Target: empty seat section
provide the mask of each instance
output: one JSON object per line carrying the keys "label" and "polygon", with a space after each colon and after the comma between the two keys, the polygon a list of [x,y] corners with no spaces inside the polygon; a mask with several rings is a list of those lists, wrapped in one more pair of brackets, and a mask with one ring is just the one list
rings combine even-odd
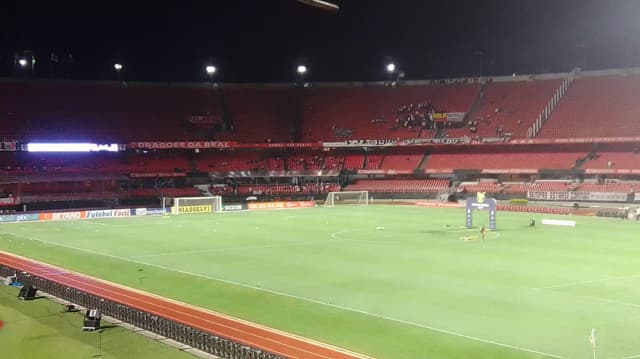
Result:
{"label": "empty seat section", "polygon": [[189,117],[198,114],[208,114],[215,118],[221,118],[219,103],[211,88],[169,86],[164,84],[123,86],[115,83],[109,84],[41,82],[37,81],[26,83],[0,82],[0,123],[11,123],[10,129],[3,129],[18,138],[49,140],[112,142],[121,142],[143,140],[165,140],[169,141],[195,139],[206,139],[205,134],[189,125]]}
{"label": "empty seat section", "polygon": [[215,151],[217,152],[202,152],[196,156],[194,160],[198,171],[204,172],[219,171],[245,171],[259,169],[265,169],[266,167],[265,161],[261,159],[261,153],[255,152]]}
{"label": "empty seat section", "polygon": [[518,81],[514,82],[493,82],[487,85],[480,107],[474,115],[473,121],[478,121],[477,134],[481,137],[496,137],[498,127],[502,128],[504,133],[509,132],[515,137],[526,137],[528,129],[540,114],[562,83],[562,79],[552,80]]}
{"label": "empty seat section", "polygon": [[242,142],[289,142],[292,137],[291,128],[296,115],[296,88],[290,87],[247,87],[245,88],[230,88],[224,90],[226,102],[230,113],[231,121],[234,126],[234,131],[227,133],[218,134],[218,139],[229,140],[234,140]]}
{"label": "empty seat section", "polygon": [[322,169],[329,170],[342,170],[343,166],[345,163],[345,157],[343,156],[325,156]]}
{"label": "empty seat section", "polygon": [[342,167],[346,170],[357,170],[362,169],[364,165],[365,157],[364,155],[356,154],[347,154],[344,158],[344,167]]}
{"label": "empty seat section", "polygon": [[425,179],[421,180],[411,179],[375,180],[369,180],[361,179],[348,186],[346,190],[351,191],[366,191],[382,193],[436,193],[443,190],[447,190],[449,186],[449,180],[445,179]]}
{"label": "empty seat section", "polygon": [[417,168],[421,161],[424,156],[423,154],[387,154],[383,160],[380,168],[386,170],[394,170],[404,172],[412,172]]}
{"label": "empty seat section", "polygon": [[380,168],[383,159],[383,155],[381,154],[368,154],[366,158],[366,160],[365,169],[370,170],[376,170]]}
{"label": "empty seat section", "polygon": [[567,191],[574,188],[572,184],[568,182],[535,182],[533,183],[510,183],[504,184],[504,193],[511,194],[525,194],[529,191]]}
{"label": "empty seat section", "polygon": [[640,154],[631,152],[599,152],[597,158],[585,162],[582,168],[589,169],[611,169],[615,170],[622,169],[640,169]]}
{"label": "empty seat section", "polygon": [[634,136],[640,135],[640,102],[637,95],[640,91],[640,75],[631,75],[629,76],[617,76],[587,77],[575,80],[548,120],[543,126],[540,136],[545,137],[567,138],[574,137],[595,137]]}
{"label": "empty seat section", "polygon": [[499,193],[503,190],[503,186],[499,183],[487,182],[478,182],[476,183],[464,183],[458,186],[458,191],[465,191],[470,193],[477,192],[483,192],[495,194],[495,193]]}
{"label": "empty seat section", "polygon": [[611,183],[599,184],[585,183],[581,184],[578,188],[579,191],[588,192],[633,192],[640,191],[640,183]]}
{"label": "empty seat section", "polygon": [[503,169],[532,169],[536,170],[541,169],[569,169],[575,166],[577,160],[586,156],[585,152],[500,152],[496,153],[435,153],[430,155],[426,163],[426,169],[465,169],[494,170]]}
{"label": "empty seat section", "polygon": [[291,155],[287,160],[287,170],[321,170],[323,166],[323,160],[321,156],[317,155]]}

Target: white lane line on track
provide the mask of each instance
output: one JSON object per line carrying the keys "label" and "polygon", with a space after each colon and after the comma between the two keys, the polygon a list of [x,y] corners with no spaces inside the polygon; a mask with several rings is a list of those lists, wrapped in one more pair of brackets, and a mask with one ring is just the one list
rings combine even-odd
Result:
{"label": "white lane line on track", "polygon": [[640,278],[640,274],[632,274],[634,275],[629,275],[614,277],[610,277],[602,278],[591,280],[568,282],[555,285],[547,286],[543,287],[533,288],[535,290],[543,290],[560,288],[576,286],[586,284],[606,282],[621,280],[629,279]]}
{"label": "white lane line on track", "polygon": [[228,284],[287,297],[316,304],[343,310],[394,322],[424,329],[444,334],[450,335],[514,350],[524,352],[540,355],[546,357],[561,359],[568,359],[567,357],[559,355],[522,347],[512,345],[492,340],[464,334],[423,324],[383,315],[341,305],[295,295],[280,291],[215,277],[203,274],[191,272],[126,258],[62,244],[41,239],[7,232],[1,233],[11,235],[29,240],[66,248],[91,254],[103,256],[165,270],[193,276],[212,280]]}

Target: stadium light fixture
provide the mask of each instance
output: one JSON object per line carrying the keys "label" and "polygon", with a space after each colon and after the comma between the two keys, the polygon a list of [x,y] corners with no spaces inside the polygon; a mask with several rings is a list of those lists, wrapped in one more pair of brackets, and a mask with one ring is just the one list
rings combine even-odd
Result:
{"label": "stadium light fixture", "polygon": [[27,59],[23,58],[21,58],[18,60],[18,64],[21,65],[19,66],[25,68],[28,64],[28,63]]}
{"label": "stadium light fixture", "polygon": [[387,63],[386,68],[387,72],[390,73],[390,74],[395,72],[396,70],[396,66],[393,62],[388,64]]}
{"label": "stadium light fixture", "polygon": [[25,146],[28,152],[98,152],[102,151],[113,152],[118,152],[119,148],[118,144],[106,144],[84,143],[29,143]]}
{"label": "stadium light fixture", "polygon": [[298,65],[297,69],[297,73],[300,75],[302,75],[306,74],[308,69],[307,68],[305,65]]}
{"label": "stadium light fixture", "polygon": [[216,73],[217,69],[215,66],[211,65],[207,65],[205,69],[206,73],[210,76]]}
{"label": "stadium light fixture", "polygon": [[113,66],[116,71],[119,72],[123,69],[123,65],[119,63],[115,63]]}

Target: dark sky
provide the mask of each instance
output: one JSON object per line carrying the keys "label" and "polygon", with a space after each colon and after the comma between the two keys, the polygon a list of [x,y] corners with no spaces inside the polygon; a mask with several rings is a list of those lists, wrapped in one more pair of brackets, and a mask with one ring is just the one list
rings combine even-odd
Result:
{"label": "dark sky", "polygon": [[[591,69],[640,65],[640,1],[632,0],[394,0],[335,0],[343,8],[336,14],[305,6],[293,0],[130,1],[47,2],[46,6],[22,1],[6,1],[0,10],[0,76],[16,75],[13,53],[31,49],[36,55],[37,77],[64,76],[80,79],[115,79],[112,64],[118,60],[125,65],[125,78],[129,80],[195,81],[204,79],[204,64],[211,59],[220,69],[219,80],[227,82],[292,81],[297,61],[304,61],[310,68],[310,81],[382,80],[385,61],[392,57],[406,73],[407,80],[478,74],[482,70],[487,75],[565,71],[583,62]],[[52,50],[61,60],[51,68],[49,61]],[[74,61],[69,69],[65,63],[68,52],[73,53]]]}

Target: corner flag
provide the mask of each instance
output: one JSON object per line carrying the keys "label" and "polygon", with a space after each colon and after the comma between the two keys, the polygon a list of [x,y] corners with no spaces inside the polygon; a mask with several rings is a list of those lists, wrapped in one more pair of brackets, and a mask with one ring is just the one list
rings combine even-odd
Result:
{"label": "corner flag", "polygon": [[596,333],[595,328],[592,328],[591,333],[589,337],[589,341],[592,346],[592,348],[596,349]]}
{"label": "corner flag", "polygon": [[589,337],[589,341],[592,346],[593,356],[594,359],[596,359],[596,332],[595,328],[592,328],[591,333]]}

